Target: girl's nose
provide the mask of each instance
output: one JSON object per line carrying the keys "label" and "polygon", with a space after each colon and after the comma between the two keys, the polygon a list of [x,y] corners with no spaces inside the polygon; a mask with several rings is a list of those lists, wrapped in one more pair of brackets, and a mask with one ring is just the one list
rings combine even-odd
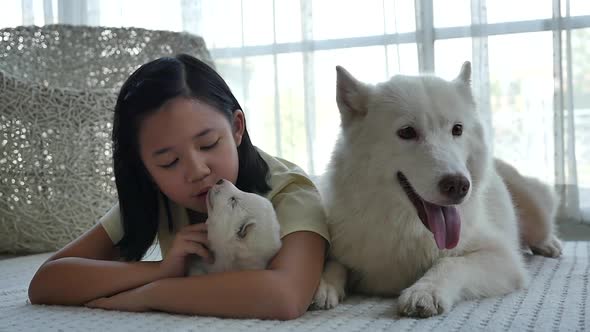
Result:
{"label": "girl's nose", "polygon": [[211,172],[210,168],[208,167],[206,162],[204,159],[196,157],[197,156],[192,156],[187,166],[186,177],[187,182],[191,183],[199,181],[207,177]]}

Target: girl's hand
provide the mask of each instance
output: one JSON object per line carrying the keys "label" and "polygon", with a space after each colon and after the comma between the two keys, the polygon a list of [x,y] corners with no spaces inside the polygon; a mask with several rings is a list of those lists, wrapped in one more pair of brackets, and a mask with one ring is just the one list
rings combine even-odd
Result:
{"label": "girl's hand", "polygon": [[159,263],[161,270],[163,274],[162,278],[182,277],[186,275],[187,265],[187,256],[194,254],[200,256],[206,263],[212,263],[213,259],[212,255],[208,248],[209,244],[207,237],[207,223],[200,223],[183,227],[175,236],[172,244],[167,254],[166,258]]}

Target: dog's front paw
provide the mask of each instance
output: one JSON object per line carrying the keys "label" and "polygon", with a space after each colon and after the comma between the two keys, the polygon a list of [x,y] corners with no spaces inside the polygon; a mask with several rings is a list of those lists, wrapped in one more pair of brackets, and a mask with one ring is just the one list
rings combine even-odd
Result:
{"label": "dog's front paw", "polygon": [[319,309],[323,310],[330,309],[334,308],[344,297],[344,290],[339,290],[335,287],[322,278],[314,296],[312,304],[312,309]]}
{"label": "dog's front paw", "polygon": [[437,315],[442,313],[449,309],[450,305],[436,289],[430,285],[413,285],[413,286],[403,291],[398,299],[399,313],[405,316],[425,318]]}
{"label": "dog's front paw", "polygon": [[532,252],[537,255],[541,255],[547,257],[557,258],[557,257],[561,256],[562,250],[562,246],[561,242],[555,235],[551,235],[551,237],[546,243],[536,246],[531,247]]}

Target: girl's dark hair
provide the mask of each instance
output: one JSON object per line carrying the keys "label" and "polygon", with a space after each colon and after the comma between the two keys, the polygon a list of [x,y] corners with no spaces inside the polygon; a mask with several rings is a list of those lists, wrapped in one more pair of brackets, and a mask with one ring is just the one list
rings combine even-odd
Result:
{"label": "girl's dark hair", "polygon": [[[231,122],[235,111],[242,108],[223,79],[216,71],[200,60],[185,54],[181,54],[174,57],[163,57],[143,65],[134,72],[123,85],[118,96],[115,108],[112,134],[113,148],[114,173],[124,234],[122,239],[115,245],[120,249],[121,255],[126,261],[137,261],[141,259],[154,240],[157,233],[160,213],[159,208],[159,198],[163,198],[169,231],[173,229],[168,198],[161,193],[151,178],[140,157],[138,135],[141,122],[144,118],[153,113],[167,101],[177,97],[195,98],[215,108]],[[267,165],[251,142],[246,128],[238,148],[239,168],[236,186],[243,191],[264,194],[270,190],[267,180],[269,169]]]}

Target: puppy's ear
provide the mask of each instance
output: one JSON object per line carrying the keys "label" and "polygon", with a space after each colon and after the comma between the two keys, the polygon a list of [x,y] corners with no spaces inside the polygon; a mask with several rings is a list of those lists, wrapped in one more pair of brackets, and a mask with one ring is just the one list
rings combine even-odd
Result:
{"label": "puppy's ear", "polygon": [[337,76],[337,89],[336,94],[337,104],[340,110],[342,126],[345,127],[356,118],[363,117],[367,114],[368,108],[368,99],[369,87],[352,76],[347,70],[340,66],[336,66]]}
{"label": "puppy's ear", "polygon": [[248,220],[242,224],[241,225],[237,233],[237,236],[241,239],[245,238],[251,230],[257,224],[252,220]]}

